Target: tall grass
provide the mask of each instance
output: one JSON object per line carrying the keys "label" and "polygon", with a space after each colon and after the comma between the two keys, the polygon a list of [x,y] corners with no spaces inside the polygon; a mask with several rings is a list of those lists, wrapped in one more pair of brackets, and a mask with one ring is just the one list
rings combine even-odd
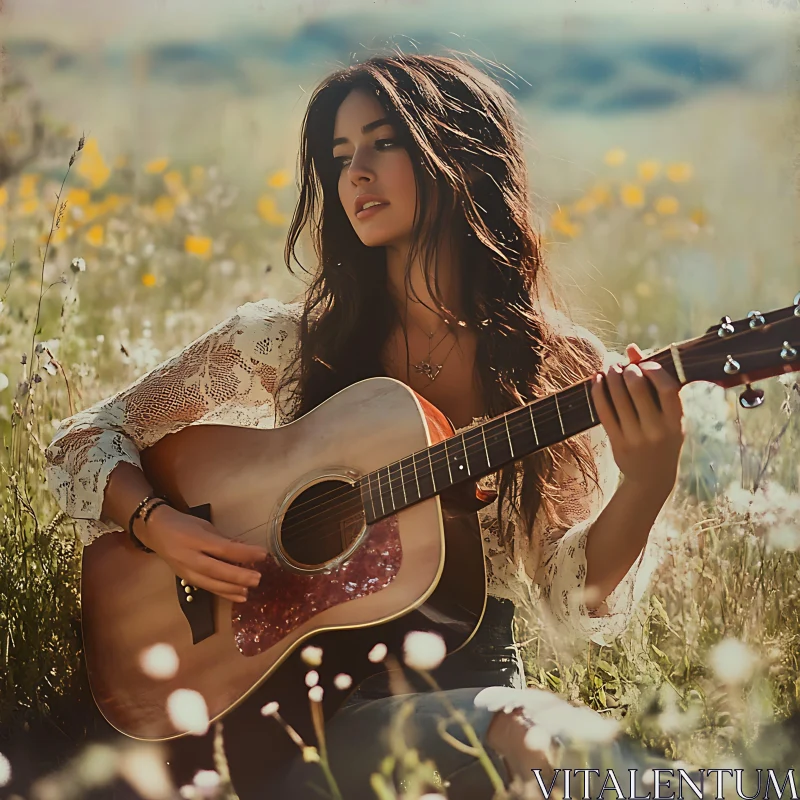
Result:
{"label": "tall grass", "polygon": [[[215,323],[238,304],[272,294],[287,300],[303,287],[279,273],[284,229],[294,196],[285,170],[266,177],[268,188],[260,197],[242,197],[210,165],[186,164],[158,156],[143,165],[106,157],[100,142],[82,138],[67,171],[43,173],[28,170],[0,186],[0,432],[4,446],[0,459],[0,681],[0,725],[12,727],[50,714],[70,692],[82,670],[78,621],[80,545],[71,522],[60,513],[44,484],[44,450],[61,418],[124,386]],[[740,412],[733,393],[714,387],[688,386],[682,394],[690,426],[678,487],[669,502],[663,563],[629,630],[611,646],[586,645],[566,653],[551,641],[535,609],[522,610],[518,619],[529,682],[622,721],[632,735],[674,757],[700,763],[747,748],[767,722],[795,713],[799,702],[800,601],[798,597],[800,392],[794,375],[767,382],[767,402],[756,411]],[[714,249],[713,229],[703,206],[703,186],[693,184],[691,164],[668,165],[661,178],[665,185],[646,199],[623,173],[617,150],[608,152],[605,177],[576,198],[565,198],[547,221],[546,240],[556,272],[566,244],[578,244],[598,224],[624,235],[629,247],[624,268],[601,263],[602,281],[614,295],[633,298],[620,309],[603,309],[617,334],[604,333],[608,344],[618,349],[638,332],[641,345],[661,347],[686,324],[675,284],[652,263],[669,263],[683,245]],[[785,303],[798,290],[787,273]],[[725,669],[732,660],[744,664],[739,673]]]}

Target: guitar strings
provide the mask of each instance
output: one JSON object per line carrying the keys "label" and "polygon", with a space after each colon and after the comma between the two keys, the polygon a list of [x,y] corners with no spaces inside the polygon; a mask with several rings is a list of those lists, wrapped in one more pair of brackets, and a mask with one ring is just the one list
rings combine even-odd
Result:
{"label": "guitar strings", "polygon": [[[291,521],[283,530],[287,532],[298,527],[305,527],[310,521],[323,514],[327,515],[338,509],[344,509],[349,506],[359,509],[357,516],[361,517],[363,509],[360,498],[360,492],[354,485],[343,492],[341,487],[330,490],[316,498],[298,504],[295,508],[306,506],[311,513],[304,516],[305,512],[293,517]],[[490,434],[506,428],[505,419],[494,420],[484,423],[485,433]],[[570,393],[585,391],[584,381],[562,391],[560,394],[565,397]],[[526,429],[530,421],[525,420],[508,423],[509,431]],[[432,465],[440,466],[449,461],[449,457],[446,453],[430,459]],[[553,397],[555,395],[550,395],[523,406],[517,407],[510,412],[519,411],[526,407],[532,407]],[[546,424],[556,419],[559,415],[558,411],[541,417],[541,424]],[[266,521],[239,533],[234,539],[238,538],[270,522]],[[320,502],[321,499],[332,495],[338,495],[338,503],[332,499]],[[718,358],[713,359],[697,360],[695,364],[711,363]],[[750,352],[751,356],[771,352],[772,348],[768,350]],[[480,426],[476,426],[457,435],[468,434],[471,430],[475,430]],[[314,532],[313,528],[304,535],[310,535]],[[471,445],[465,443],[465,453]],[[294,540],[300,540],[303,536],[297,536]],[[394,482],[390,480],[389,484],[392,488]],[[402,458],[408,458],[411,454]],[[398,488],[402,489],[402,485]]]}

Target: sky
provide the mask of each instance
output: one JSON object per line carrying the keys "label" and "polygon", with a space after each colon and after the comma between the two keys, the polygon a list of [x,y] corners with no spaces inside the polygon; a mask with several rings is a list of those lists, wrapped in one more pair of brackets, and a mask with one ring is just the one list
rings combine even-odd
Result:
{"label": "sky", "polygon": [[[223,0],[101,0],[4,0],[0,0],[5,23],[29,30],[31,26],[43,31],[53,31],[55,22],[60,29],[91,30],[94,34],[113,35],[147,27],[150,38],[158,38],[159,31],[153,25],[165,26],[164,33],[170,35],[182,30],[188,35],[218,31],[221,26],[235,26],[250,20],[288,29],[320,14],[327,16],[361,10],[400,18],[419,15],[429,18],[454,16],[461,22],[470,16],[481,17],[486,14],[486,0]],[[800,0],[532,0],[495,0],[492,13],[501,13],[505,22],[517,18],[528,21],[536,15],[562,17],[590,14],[661,15],[713,14],[780,18],[787,17],[800,18]]]}

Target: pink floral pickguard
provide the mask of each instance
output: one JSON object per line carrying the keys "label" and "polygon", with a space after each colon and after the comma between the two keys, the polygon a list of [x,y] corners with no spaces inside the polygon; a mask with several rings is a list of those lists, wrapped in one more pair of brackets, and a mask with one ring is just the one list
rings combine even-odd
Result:
{"label": "pink floral pickguard", "polygon": [[390,516],[371,525],[363,543],[347,562],[329,572],[306,575],[293,572],[283,567],[277,559],[270,557],[262,564],[252,566],[261,572],[262,578],[258,588],[250,589],[247,602],[232,604],[232,626],[237,647],[244,656],[255,656],[267,650],[316,614],[347,601],[374,593],[388,586],[397,574],[402,560],[402,550],[396,516]]}

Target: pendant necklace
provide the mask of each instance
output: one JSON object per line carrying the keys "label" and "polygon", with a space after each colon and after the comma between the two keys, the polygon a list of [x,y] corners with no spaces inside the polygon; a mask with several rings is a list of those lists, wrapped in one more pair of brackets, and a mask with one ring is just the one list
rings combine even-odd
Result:
{"label": "pendant necklace", "polygon": [[427,333],[414,319],[414,323],[425,333],[428,338],[428,354],[427,359],[423,359],[412,365],[415,371],[426,376],[432,382],[435,380],[453,349],[456,343],[455,339],[450,349],[440,364],[432,364],[432,353],[444,340],[449,332],[448,330],[436,346],[432,346],[432,339],[436,332]]}

